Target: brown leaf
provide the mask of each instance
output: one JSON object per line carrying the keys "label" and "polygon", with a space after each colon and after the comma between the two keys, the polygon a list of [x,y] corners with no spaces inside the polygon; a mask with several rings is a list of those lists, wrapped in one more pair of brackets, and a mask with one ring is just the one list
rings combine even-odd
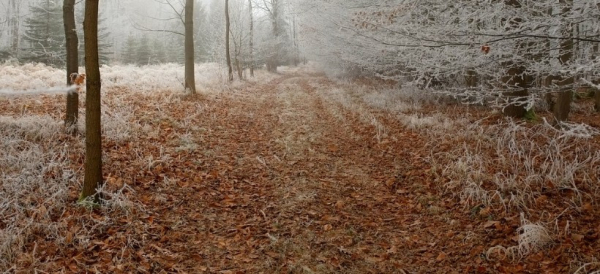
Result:
{"label": "brown leaf", "polygon": [[74,233],[70,231],[68,231],[65,237],[65,243],[70,244],[73,242]]}
{"label": "brown leaf", "polygon": [[584,239],[584,235],[578,234],[573,233],[571,236],[571,238],[574,239],[572,240],[576,242],[580,242]]}
{"label": "brown leaf", "polygon": [[548,197],[546,195],[542,195],[535,199],[536,206],[537,205],[543,205],[548,201]]}
{"label": "brown leaf", "polygon": [[489,216],[491,212],[491,208],[489,207],[485,207],[487,208],[484,208],[479,211],[479,215],[483,217],[487,217]]}
{"label": "brown leaf", "polygon": [[444,252],[442,252],[437,256],[436,261],[439,261],[437,262],[445,260],[447,258],[447,254]]}
{"label": "brown leaf", "polygon": [[379,263],[385,260],[384,258],[376,257],[367,257],[366,260],[367,261],[371,263]]}
{"label": "brown leaf", "polygon": [[500,222],[498,221],[489,221],[487,222],[482,226],[486,229],[493,228],[498,229],[502,226],[500,226]]}
{"label": "brown leaf", "polygon": [[395,246],[391,246],[391,248],[387,250],[387,253],[390,254],[396,254],[397,252],[397,247]]}

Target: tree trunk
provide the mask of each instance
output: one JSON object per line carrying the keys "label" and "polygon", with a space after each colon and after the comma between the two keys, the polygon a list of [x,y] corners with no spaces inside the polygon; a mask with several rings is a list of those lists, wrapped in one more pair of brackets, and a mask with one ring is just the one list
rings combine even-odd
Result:
{"label": "tree trunk", "polygon": [[230,82],[233,81],[233,70],[231,61],[230,48],[230,26],[229,7],[228,0],[225,0],[225,10],[226,30],[226,37],[225,42],[226,54],[226,58],[228,69],[228,79]]}
{"label": "tree trunk", "polygon": [[598,112],[600,112],[600,90],[598,89],[596,89],[594,99],[595,97],[595,110]]}
{"label": "tree trunk", "polygon": [[193,35],[194,31],[193,17],[194,5],[194,0],[186,0],[185,11],[185,72],[185,89],[194,95],[196,92],[195,80],[194,45],[194,39]]}
{"label": "tree trunk", "polygon": [[[558,95],[556,103],[554,105],[553,112],[557,122],[567,121],[570,112],[573,92],[574,77],[567,77],[559,81],[558,84],[561,88]],[[561,41],[559,60],[562,66],[568,66],[573,57],[573,39],[565,39]],[[574,2],[571,0],[560,0],[560,3],[566,5],[563,11],[564,14],[569,13]],[[572,26],[567,26],[562,31],[564,37],[571,37],[573,34],[573,30]]]}
{"label": "tree trunk", "polygon": [[[502,81],[509,87],[515,87],[515,89],[504,94],[509,100],[508,105],[503,110],[503,114],[506,116],[516,118],[524,118],[527,112],[525,104],[526,98],[528,95],[528,89],[533,79],[530,75],[526,74],[526,68],[523,64],[518,64],[513,61],[509,61],[502,64],[508,68],[506,77],[505,75]],[[523,20],[519,18],[515,18],[510,24],[508,28],[511,29],[517,29]],[[506,0],[504,4],[517,8],[521,8],[520,2],[516,0]]]}
{"label": "tree trunk", "polygon": [[[573,94],[572,88],[567,87],[568,90],[561,90],[558,94],[556,102],[553,107],[553,111],[555,118],[557,122],[562,122],[567,120],[571,109],[570,105],[571,105]],[[568,86],[573,84],[573,79],[574,78],[570,77],[561,82],[560,81],[560,85],[564,85]]]}
{"label": "tree trunk", "polygon": [[[64,0],[63,7],[63,14],[64,26],[66,41],[66,67],[67,85],[69,86],[75,84],[71,82],[71,74],[78,74],[78,40],[74,12],[75,0]],[[79,102],[79,95],[76,91],[67,93],[66,108],[66,113],[65,124],[67,131],[74,135],[77,134],[78,106]]]}
{"label": "tree trunk", "polygon": [[241,65],[239,59],[240,58],[236,56],[235,61],[237,71],[238,75],[238,78],[241,80],[243,80],[242,70]]}
{"label": "tree trunk", "polygon": [[[546,102],[548,111],[552,111],[554,107],[554,99],[551,91],[550,93],[552,84],[555,79],[554,75],[543,74],[538,76],[537,82],[538,82],[543,92],[544,98]],[[540,62],[545,57],[551,53],[552,49],[551,40],[547,38],[544,38],[541,44],[542,49],[539,54],[535,55],[535,61]],[[544,16],[551,17],[553,12],[553,8],[549,7],[546,11],[542,11],[538,16]],[[548,31],[547,35],[549,36],[551,35]]]}
{"label": "tree trunk", "polygon": [[478,76],[475,70],[473,69],[468,69],[466,73],[465,80],[466,86],[469,88],[473,88],[477,87],[478,83]]}
{"label": "tree trunk", "polygon": [[542,83],[542,87],[546,88],[545,99],[547,106],[547,110],[551,111],[555,110],[554,109],[555,102],[554,95],[551,91],[551,88],[553,81],[557,80],[555,76],[551,75],[550,75],[543,78]]}
{"label": "tree trunk", "polygon": [[97,204],[101,199],[97,194],[96,189],[103,183],[102,172],[101,128],[101,77],[99,67],[98,44],[98,6],[99,0],[86,0],[85,5],[84,37],[85,51],[85,65],[87,77],[86,86],[86,147],[84,184],[80,199],[81,200],[91,196]]}
{"label": "tree trunk", "polygon": [[297,29],[296,16],[293,17],[292,28],[294,51],[294,55],[293,60],[294,66],[298,66],[299,64],[299,47],[297,35]]}
{"label": "tree trunk", "polygon": [[275,43],[274,48],[267,60],[267,70],[270,72],[276,73],[279,62],[279,54],[281,49],[280,40],[279,42],[280,34],[280,27],[278,22],[280,14],[280,0],[271,0],[271,9],[270,14],[272,22],[272,27],[273,35]]}
{"label": "tree trunk", "polygon": [[254,30],[252,4],[252,0],[249,0],[249,9],[250,21],[249,30],[250,34],[249,41],[249,45],[250,65],[250,76],[254,78],[254,67],[253,48],[253,34]]}
{"label": "tree trunk", "polygon": [[527,112],[525,105],[526,98],[528,95],[528,88],[531,81],[530,76],[525,74],[526,67],[519,65],[515,65],[511,62],[509,62],[508,66],[512,66],[508,71],[506,76],[504,78],[504,82],[509,86],[513,86],[517,88],[517,89],[513,91],[507,92],[504,95],[508,97],[510,100],[509,104],[503,109],[503,114],[506,116],[516,118],[524,118]]}
{"label": "tree trunk", "polygon": [[12,0],[11,2],[12,12],[12,16],[10,20],[10,21],[12,25],[12,32],[11,51],[13,55],[13,57],[18,58],[19,52],[19,43],[20,33],[19,35],[20,24],[19,19],[20,21],[20,4],[17,4],[18,0]]}
{"label": "tree trunk", "polygon": [[[595,87],[594,96],[595,106],[595,110],[598,112],[600,112],[600,89],[596,88]],[[592,50],[592,54],[595,56],[591,58],[595,58],[598,55],[599,49],[598,43],[593,43]],[[600,81],[599,81],[596,79],[592,79],[592,82],[597,85]]]}

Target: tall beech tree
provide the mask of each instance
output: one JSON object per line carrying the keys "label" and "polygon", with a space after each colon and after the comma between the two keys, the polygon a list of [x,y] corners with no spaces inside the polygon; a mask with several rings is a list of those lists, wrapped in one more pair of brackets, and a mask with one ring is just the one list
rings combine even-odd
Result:
{"label": "tall beech tree", "polygon": [[[72,85],[70,76],[74,73],[78,73],[78,40],[75,20],[74,11],[75,0],[64,0],[63,5],[63,18],[66,41],[66,76],[67,86]],[[78,108],[79,96],[77,92],[70,92],[67,94],[66,107],[66,113],[65,124],[67,131],[73,134],[77,133]]]}
{"label": "tall beech tree", "polygon": [[600,90],[597,89],[595,92],[594,96],[595,100],[594,99],[595,103],[595,110],[598,112],[600,112]]}
{"label": "tall beech tree", "polygon": [[[570,112],[573,93],[574,76],[570,75],[562,78],[558,82],[559,88],[557,100],[553,107],[553,112],[557,122],[567,121]],[[573,38],[569,39],[573,34],[573,25],[563,21],[561,32],[564,39],[560,43],[560,53],[559,60],[561,66],[568,68],[573,58],[574,42]],[[570,14],[573,4],[573,0],[560,0],[559,2],[562,7],[561,14]]]}
{"label": "tall beech tree", "polygon": [[186,0],[185,9],[185,23],[184,21],[185,30],[185,89],[193,94],[197,93],[196,92],[195,77],[195,73],[194,40],[194,13],[194,0]]}
{"label": "tall beech tree", "polygon": [[100,198],[97,194],[96,188],[103,183],[102,169],[101,130],[101,77],[99,67],[98,40],[98,10],[99,0],[85,0],[85,7],[84,32],[85,56],[85,66],[87,75],[86,88],[86,145],[84,182],[83,189],[80,196],[80,201],[91,196],[96,203],[100,203]]}
{"label": "tall beech tree", "polygon": [[7,12],[6,16],[7,24],[8,29],[6,31],[10,40],[9,45],[9,49],[11,53],[14,57],[19,57],[20,39],[20,30],[21,24],[20,20],[21,14],[21,6],[24,4],[28,4],[28,1],[18,0],[9,0],[9,2],[7,5]]}
{"label": "tall beech tree", "polygon": [[[152,19],[158,21],[163,21],[165,22],[175,20],[181,23],[183,27],[183,31],[178,27],[174,29],[166,26],[157,28],[145,26],[142,24],[134,22],[134,28],[138,29],[138,30],[173,34],[183,36],[184,40],[184,60],[184,89],[192,94],[196,94],[195,73],[195,62],[194,21],[195,11],[194,4],[195,0],[186,0],[183,6],[176,4],[177,1],[171,0],[165,0],[163,1],[154,1],[157,3],[170,8],[175,16],[166,18],[156,17],[145,17],[144,20]],[[135,40],[131,39],[131,43],[128,41],[127,49],[131,49]],[[126,62],[133,62],[126,57]],[[170,50],[169,53],[174,51]]]}
{"label": "tall beech tree", "polygon": [[[502,82],[504,82],[509,90],[508,92],[504,93],[508,100],[508,105],[504,107],[503,114],[510,117],[519,118],[524,118],[527,112],[526,105],[527,96],[529,95],[529,88],[533,78],[527,73],[526,60],[507,60],[503,65],[507,67],[506,76],[502,77]],[[523,18],[507,16],[506,18],[502,18],[501,21],[504,21],[507,31],[511,31],[515,29],[519,29],[523,22]],[[518,0],[506,0],[505,2],[506,6],[515,9],[521,9],[522,7]],[[524,47],[524,45],[520,45],[520,47]]]}
{"label": "tall beech tree", "polygon": [[225,42],[226,60],[228,68],[228,79],[230,82],[233,81],[233,72],[231,60],[230,47],[230,22],[229,5],[229,1],[225,0],[225,20],[226,24],[225,31]]}
{"label": "tall beech tree", "polygon": [[253,15],[252,0],[248,0],[249,20],[249,44],[250,72],[250,76],[254,78],[254,61],[253,50],[254,44],[253,46],[254,40],[254,28]]}
{"label": "tall beech tree", "polygon": [[266,12],[268,17],[271,22],[272,28],[272,43],[269,54],[266,61],[267,69],[270,72],[277,72],[277,69],[281,60],[283,48],[283,38],[285,29],[284,27],[285,21],[283,18],[283,9],[284,5],[283,0],[264,0],[261,8]]}

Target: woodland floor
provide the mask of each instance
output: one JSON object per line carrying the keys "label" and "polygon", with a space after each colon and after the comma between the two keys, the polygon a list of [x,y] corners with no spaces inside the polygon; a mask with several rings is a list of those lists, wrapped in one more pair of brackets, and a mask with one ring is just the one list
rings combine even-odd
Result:
{"label": "woodland floor", "polygon": [[[319,74],[296,72],[284,73],[268,83],[248,85],[233,91],[182,97],[172,101],[149,93],[123,97],[140,127],[132,128],[132,137],[125,142],[104,141],[106,187],[113,190],[122,189],[133,205],[122,211],[87,210],[76,204],[80,184],[71,187],[69,202],[73,205],[54,219],[68,220],[67,236],[61,245],[44,235],[34,235],[29,238],[10,272],[32,272],[36,269],[47,272],[158,273],[558,273],[574,272],[580,265],[598,260],[600,221],[600,211],[596,202],[579,211],[575,205],[567,214],[574,214],[571,229],[580,234],[557,236],[551,246],[522,258],[490,259],[485,252],[495,245],[514,245],[520,223],[519,212],[499,209],[474,210],[444,188],[445,181],[430,160],[432,153],[453,146],[415,129],[409,129],[392,115],[355,100],[352,105],[370,113],[366,116],[337,102],[326,91],[339,89],[338,84]],[[44,111],[61,115],[64,99],[47,95]],[[488,119],[490,124],[502,119],[498,116],[489,117],[489,110],[470,108],[470,120]],[[418,112],[452,111],[456,117],[465,114],[461,107],[425,107]],[[83,152],[70,155],[73,168],[81,173],[84,159]],[[0,109],[6,115],[21,111],[6,106]],[[72,137],[63,136],[63,142],[82,145]],[[548,206],[541,209],[556,215],[561,211]],[[77,234],[88,233],[88,240],[78,242]],[[560,197],[550,196],[550,200],[561,204]],[[104,95],[109,102],[111,96],[125,90]]]}

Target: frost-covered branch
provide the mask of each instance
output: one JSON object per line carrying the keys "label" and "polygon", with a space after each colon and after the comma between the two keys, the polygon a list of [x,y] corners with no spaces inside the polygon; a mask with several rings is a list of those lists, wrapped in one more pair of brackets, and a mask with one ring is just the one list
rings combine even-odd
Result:
{"label": "frost-covered branch", "polygon": [[[395,0],[374,4],[367,0],[333,1],[296,0],[297,10],[308,12],[298,12],[302,37],[306,51],[331,69],[345,73],[370,75],[401,82],[414,82],[425,88],[463,97],[475,101],[507,101],[499,97],[516,90],[525,88],[529,90],[528,104],[541,98],[543,94],[576,87],[581,81],[566,85],[559,79],[577,78],[592,80],[599,79],[600,59],[596,58],[600,41],[600,2],[596,0],[577,1],[573,4],[552,0],[526,1],[493,1]],[[574,46],[567,53],[562,45],[563,41],[571,41]],[[560,57],[568,53],[574,56],[567,62],[561,62]],[[523,86],[514,82],[515,77],[525,78]],[[516,70],[521,72],[511,75]]]}

